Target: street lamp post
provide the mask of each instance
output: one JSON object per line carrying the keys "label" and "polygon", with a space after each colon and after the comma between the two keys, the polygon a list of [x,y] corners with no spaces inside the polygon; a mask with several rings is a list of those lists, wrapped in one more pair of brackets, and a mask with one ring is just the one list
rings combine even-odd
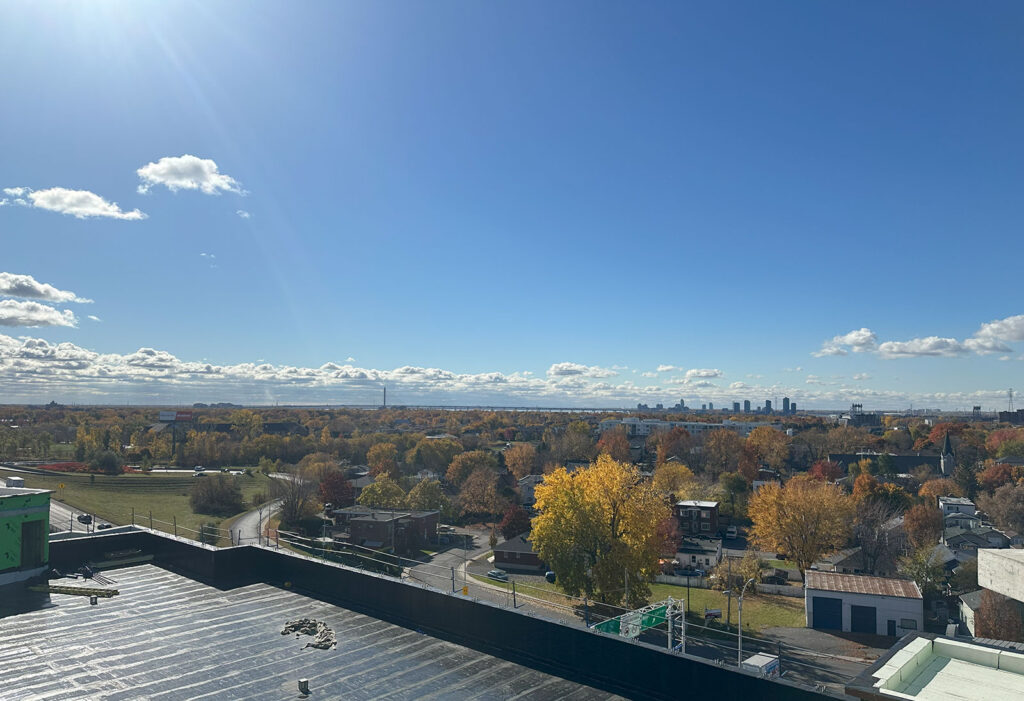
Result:
{"label": "street lamp post", "polygon": [[742,607],[745,590],[748,585],[755,582],[754,578],[749,578],[744,584],[739,595],[738,600],[738,665],[742,665]]}

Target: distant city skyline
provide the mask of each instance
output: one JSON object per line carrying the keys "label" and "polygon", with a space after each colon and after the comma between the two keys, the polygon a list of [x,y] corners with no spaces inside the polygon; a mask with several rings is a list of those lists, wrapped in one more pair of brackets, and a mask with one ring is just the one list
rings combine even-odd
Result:
{"label": "distant city skyline", "polygon": [[1020,302],[1020,185],[1024,180],[1024,102],[1017,69],[1024,59],[1018,33],[1024,6],[994,1],[983,12],[952,4],[685,5],[658,1],[634,8],[610,3],[381,5],[204,2],[196,6],[100,0],[53,9],[37,3],[11,3],[0,29],[8,109],[0,135],[0,402],[374,404],[386,382],[391,403],[635,407],[636,403],[725,407],[787,396],[801,409],[883,408],[1006,409],[1008,388],[1024,384],[1024,309]]}

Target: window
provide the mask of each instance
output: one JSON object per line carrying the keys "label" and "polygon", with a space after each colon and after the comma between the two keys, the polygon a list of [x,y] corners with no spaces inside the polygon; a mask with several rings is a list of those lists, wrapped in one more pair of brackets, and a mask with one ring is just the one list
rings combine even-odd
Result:
{"label": "window", "polygon": [[691,556],[691,563],[696,564],[697,561],[696,556],[692,555]]}
{"label": "window", "polygon": [[710,529],[710,523],[704,522],[706,523],[701,523],[701,530],[704,531],[709,531]]}
{"label": "window", "polygon": [[906,630],[917,630],[917,621],[914,619],[904,618],[900,618],[900,627]]}
{"label": "window", "polygon": [[710,512],[706,510],[702,510],[704,511],[701,511],[701,518],[707,519],[710,518]]}

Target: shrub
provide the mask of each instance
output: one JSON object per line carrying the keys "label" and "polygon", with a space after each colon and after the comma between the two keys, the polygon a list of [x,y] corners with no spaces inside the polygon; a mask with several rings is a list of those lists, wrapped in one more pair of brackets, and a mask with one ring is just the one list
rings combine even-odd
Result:
{"label": "shrub", "polygon": [[220,474],[197,479],[191,490],[190,501],[193,512],[215,515],[228,516],[241,512],[244,508],[242,492],[237,480],[231,476]]}

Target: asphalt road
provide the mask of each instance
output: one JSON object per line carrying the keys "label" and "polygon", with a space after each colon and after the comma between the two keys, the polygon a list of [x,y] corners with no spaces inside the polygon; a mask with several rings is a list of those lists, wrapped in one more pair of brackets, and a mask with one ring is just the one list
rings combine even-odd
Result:
{"label": "asphalt road", "polygon": [[280,508],[281,500],[275,500],[255,509],[246,512],[236,519],[232,526],[232,541],[238,544],[247,544],[260,542],[259,534],[261,526],[265,528],[270,519]]}
{"label": "asphalt road", "polygon": [[94,517],[92,524],[83,524],[79,522],[77,517],[84,512],[51,498],[50,505],[50,523],[52,527],[62,531],[70,530],[83,533],[92,532],[101,524],[108,523],[105,521]]}

